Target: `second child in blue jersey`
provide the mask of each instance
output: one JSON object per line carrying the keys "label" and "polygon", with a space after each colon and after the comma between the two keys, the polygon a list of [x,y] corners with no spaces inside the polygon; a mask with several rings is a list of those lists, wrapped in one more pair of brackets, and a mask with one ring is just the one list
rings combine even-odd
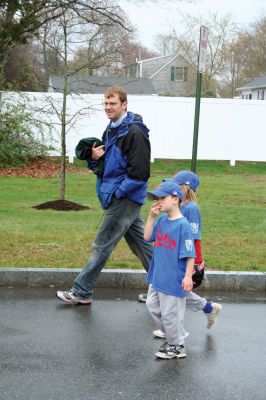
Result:
{"label": "second child in blue jersey", "polygon": [[[202,226],[201,221],[201,216],[197,201],[196,191],[200,183],[198,176],[193,172],[184,170],[177,173],[171,180],[180,185],[183,192],[183,199],[181,203],[180,210],[183,216],[186,217],[191,227],[194,240],[195,249],[196,255],[194,268],[199,272],[199,276],[204,267],[204,263],[202,255],[201,244],[201,230]],[[194,312],[199,311],[203,311],[207,318],[207,328],[210,329],[215,324],[218,315],[222,307],[220,304],[207,300],[192,291],[187,294],[187,299],[186,304],[187,308]],[[192,276],[194,277],[198,274],[196,274]]]}

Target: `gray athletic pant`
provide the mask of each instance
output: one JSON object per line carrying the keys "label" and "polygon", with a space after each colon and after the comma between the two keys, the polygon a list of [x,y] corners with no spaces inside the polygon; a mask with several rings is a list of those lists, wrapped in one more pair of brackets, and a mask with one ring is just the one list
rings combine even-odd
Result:
{"label": "gray athletic pant", "polygon": [[184,328],[184,319],[186,304],[186,297],[182,298],[165,294],[161,292],[158,292],[152,288],[151,284],[149,287],[147,300],[146,304],[149,312],[152,317],[160,330],[166,334],[166,339],[170,345],[183,345],[188,334]]}
{"label": "gray athletic pant", "polygon": [[111,204],[106,211],[102,222],[98,230],[96,239],[92,247],[92,252],[91,256],[83,269],[76,278],[73,285],[74,291],[81,296],[85,298],[91,295],[93,291],[92,287],[112,252],[120,240],[124,237],[131,251],[138,257],[146,271],[148,271],[153,251],[153,245],[144,240],[144,224],[140,212],[141,205],[126,198],[120,199],[114,198]]}
{"label": "gray athletic pant", "polygon": [[196,312],[202,310],[204,310],[203,309],[207,303],[207,301],[205,298],[201,297],[195,293],[193,292],[188,292],[187,296],[186,297],[186,307],[190,310]]}

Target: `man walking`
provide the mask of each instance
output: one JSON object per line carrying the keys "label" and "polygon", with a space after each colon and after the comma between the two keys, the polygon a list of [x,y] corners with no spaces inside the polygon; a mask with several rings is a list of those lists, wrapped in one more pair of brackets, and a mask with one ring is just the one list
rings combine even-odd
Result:
{"label": "man walking", "polygon": [[140,116],[127,111],[127,94],[120,86],[114,86],[105,92],[104,106],[106,114],[110,121],[103,135],[103,144],[97,147],[93,145],[91,151],[91,158],[88,165],[92,167],[104,155],[104,169],[102,177],[97,177],[97,193],[102,207],[106,212],[92,247],[92,254],[83,269],[74,281],[73,286],[69,291],[57,291],[57,298],[71,304],[91,304],[92,300],[93,285],[120,239],[124,237],[131,250],[140,260],[144,268],[148,271],[153,249],[152,245],[144,240],[144,224],[140,212],[140,208],[144,204],[150,171],[150,153],[149,130],[143,122]]}

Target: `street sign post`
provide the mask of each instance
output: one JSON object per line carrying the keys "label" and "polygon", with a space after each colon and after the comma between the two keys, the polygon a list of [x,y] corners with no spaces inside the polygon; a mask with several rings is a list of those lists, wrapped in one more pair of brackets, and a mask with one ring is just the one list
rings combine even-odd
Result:
{"label": "street sign post", "polygon": [[196,95],[195,108],[194,125],[193,144],[191,170],[196,173],[197,150],[198,144],[199,117],[200,113],[201,86],[202,80],[202,73],[204,73],[206,68],[206,56],[207,50],[208,34],[208,30],[205,26],[201,26],[200,31],[199,49],[197,74]]}

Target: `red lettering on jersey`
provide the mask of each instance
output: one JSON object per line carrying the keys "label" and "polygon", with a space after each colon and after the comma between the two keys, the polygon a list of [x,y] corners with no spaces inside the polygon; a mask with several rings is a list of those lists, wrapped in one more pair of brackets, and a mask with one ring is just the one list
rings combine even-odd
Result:
{"label": "red lettering on jersey", "polygon": [[173,239],[173,240],[167,235],[169,234],[162,234],[160,229],[157,229],[158,233],[156,236],[156,239],[154,243],[155,246],[161,246],[170,249],[174,250],[176,247],[176,240]]}

